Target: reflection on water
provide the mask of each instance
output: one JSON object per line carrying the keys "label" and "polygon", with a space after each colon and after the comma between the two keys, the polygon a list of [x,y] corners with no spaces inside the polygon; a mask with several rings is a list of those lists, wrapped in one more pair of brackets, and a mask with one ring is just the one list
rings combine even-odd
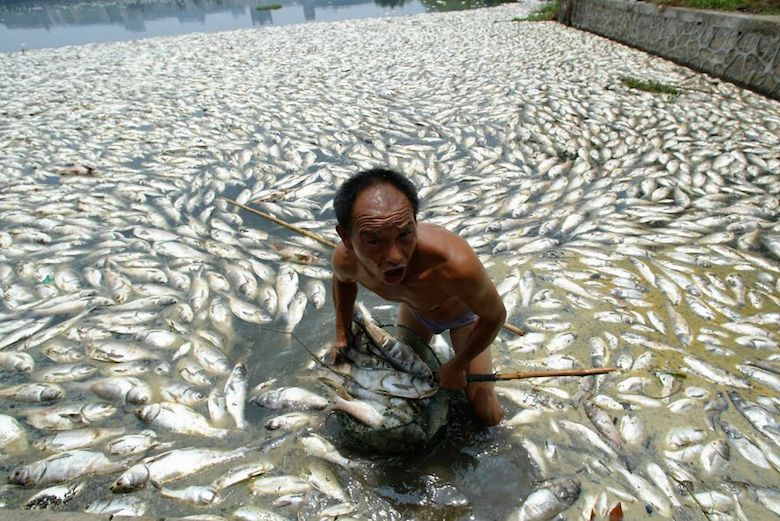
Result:
{"label": "reflection on water", "polygon": [[257,10],[258,6],[270,3],[263,0],[117,0],[101,1],[61,0],[53,2],[38,0],[11,1],[0,4],[0,52],[15,51],[32,48],[55,47],[96,42],[127,40],[147,37],[229,30],[268,25],[284,25],[314,21],[331,21],[371,17],[408,15],[426,11],[440,11],[461,10],[499,4],[506,0],[280,0],[282,7],[276,10]]}

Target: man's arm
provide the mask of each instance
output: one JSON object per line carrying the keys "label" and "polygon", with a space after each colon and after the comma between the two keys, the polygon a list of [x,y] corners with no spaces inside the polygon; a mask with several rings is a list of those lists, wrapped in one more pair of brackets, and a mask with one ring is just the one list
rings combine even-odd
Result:
{"label": "man's arm", "polygon": [[347,264],[346,253],[342,244],[339,244],[334,252],[332,259],[333,274],[332,281],[332,289],[335,313],[335,343],[331,356],[331,361],[335,362],[339,354],[347,348],[350,337],[351,327],[354,311],[354,306],[358,290],[356,282],[348,277],[345,268]]}
{"label": "man's arm", "polygon": [[457,290],[456,296],[470,309],[478,315],[478,319],[469,334],[464,347],[449,361],[440,368],[438,375],[440,387],[447,389],[461,388],[466,386],[466,377],[471,361],[492,343],[506,319],[506,311],[502,300],[495,287],[476,256],[472,261],[468,262],[461,275],[456,278],[453,285]]}

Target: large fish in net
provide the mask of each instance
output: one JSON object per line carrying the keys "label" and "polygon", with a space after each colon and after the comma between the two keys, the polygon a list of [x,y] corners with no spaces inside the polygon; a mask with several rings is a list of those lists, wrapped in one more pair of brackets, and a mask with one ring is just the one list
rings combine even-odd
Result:
{"label": "large fish in net", "polygon": [[402,326],[378,326],[362,306],[358,306],[355,319],[356,339],[342,355],[345,362],[331,367],[322,374],[324,381],[338,388],[350,400],[370,404],[381,416],[381,420],[368,422],[341,410],[335,412],[343,443],[356,450],[391,453],[412,452],[427,449],[437,442],[445,432],[448,420],[452,391],[438,389],[434,376],[441,364],[435,353],[416,333]]}

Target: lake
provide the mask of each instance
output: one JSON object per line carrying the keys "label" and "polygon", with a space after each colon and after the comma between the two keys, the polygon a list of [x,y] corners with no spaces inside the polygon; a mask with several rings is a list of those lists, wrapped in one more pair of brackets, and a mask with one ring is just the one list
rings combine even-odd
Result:
{"label": "lake", "polygon": [[354,19],[411,15],[423,12],[461,10],[500,4],[499,0],[279,0],[277,9],[261,9],[272,4],[264,0],[115,0],[101,1],[60,0],[56,1],[11,1],[0,4],[0,52],[9,52],[102,42],[120,41],[201,32],[212,32],[322,21],[326,22]]}

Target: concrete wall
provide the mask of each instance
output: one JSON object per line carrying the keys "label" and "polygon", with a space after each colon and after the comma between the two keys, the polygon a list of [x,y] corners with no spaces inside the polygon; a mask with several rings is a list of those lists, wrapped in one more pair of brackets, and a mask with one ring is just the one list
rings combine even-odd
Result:
{"label": "concrete wall", "polygon": [[660,8],[651,3],[619,0],[561,0],[561,21],[576,28],[589,31],[660,56],[695,69],[730,81],[773,98],[780,100],[780,16],[759,16],[675,8]]}

